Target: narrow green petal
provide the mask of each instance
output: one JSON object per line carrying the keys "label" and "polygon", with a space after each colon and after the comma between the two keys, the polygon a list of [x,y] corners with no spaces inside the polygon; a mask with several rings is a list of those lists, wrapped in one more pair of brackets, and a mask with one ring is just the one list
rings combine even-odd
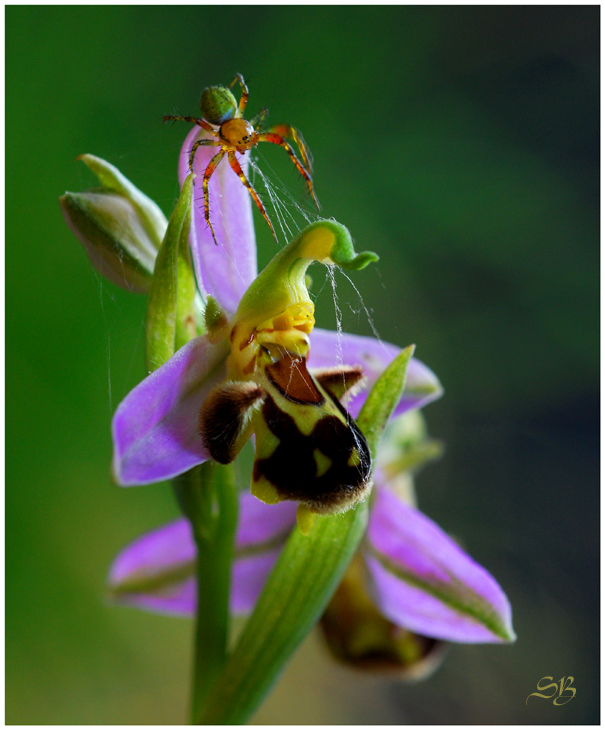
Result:
{"label": "narrow green petal", "polygon": [[189,206],[182,226],[177,257],[177,309],[176,320],[175,349],[178,349],[197,335],[195,306],[196,286],[189,246],[189,233],[191,222],[191,206]]}
{"label": "narrow green petal", "polygon": [[373,457],[375,458],[379,441],[391,415],[400,399],[405,387],[408,366],[415,349],[415,345],[410,345],[399,353],[397,357],[390,363],[381,375],[370,392],[357,419],[357,423],[366,438]]}
{"label": "narrow green petal", "polygon": [[[160,367],[174,354],[176,347],[177,317],[178,261],[182,235],[188,235],[189,227],[193,176],[190,175],[183,185],[179,199],[171,216],[165,236],[157,256],[154,274],[149,292],[146,327],[147,364],[150,372]],[[186,232],[182,231],[187,224]]]}

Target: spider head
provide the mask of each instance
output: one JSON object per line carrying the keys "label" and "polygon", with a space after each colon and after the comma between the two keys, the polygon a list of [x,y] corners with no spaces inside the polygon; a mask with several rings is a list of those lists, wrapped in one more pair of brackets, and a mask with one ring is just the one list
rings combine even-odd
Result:
{"label": "spider head", "polygon": [[211,124],[219,126],[235,117],[237,110],[237,103],[235,98],[231,91],[227,88],[219,86],[212,86],[205,89],[201,95],[200,105],[203,118]]}

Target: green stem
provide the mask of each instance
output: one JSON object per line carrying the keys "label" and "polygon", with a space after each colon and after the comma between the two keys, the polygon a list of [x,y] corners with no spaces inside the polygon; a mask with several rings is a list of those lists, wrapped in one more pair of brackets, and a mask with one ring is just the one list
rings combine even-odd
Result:
{"label": "green stem", "polygon": [[202,714],[197,718],[200,724],[245,724],[256,710],[291,656],[319,618],[354,553],[367,525],[368,505],[364,503],[342,516],[319,517],[309,536],[304,536],[295,528],[270,576],[256,607],[233,653],[227,662]]}
{"label": "green stem", "polygon": [[200,716],[209,694],[226,661],[229,624],[229,595],[238,503],[236,486],[232,467],[206,462],[175,480],[175,490],[182,509],[191,522],[198,555],[196,568],[198,593],[194,651],[194,664],[191,715],[193,725]]}

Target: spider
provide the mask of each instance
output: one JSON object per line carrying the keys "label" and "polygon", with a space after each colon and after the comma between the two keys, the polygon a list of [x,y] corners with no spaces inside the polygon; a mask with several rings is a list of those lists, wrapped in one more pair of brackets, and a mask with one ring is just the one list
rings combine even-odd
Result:
{"label": "spider", "polygon": [[[212,158],[206,167],[203,178],[204,205],[205,219],[209,227],[216,245],[218,245],[210,219],[208,187],[209,181],[218,165],[226,154],[230,165],[249,192],[259,210],[268,224],[276,241],[277,237],[273,226],[257,193],[246,177],[236,157],[235,152],[243,153],[257,146],[258,142],[268,142],[279,145],[284,148],[301,175],[306,181],[311,195],[319,211],[320,207],[313,188],[312,174],[312,157],[300,131],[293,126],[283,124],[274,126],[264,133],[259,131],[268,113],[268,109],[263,108],[250,122],[243,118],[248,98],[249,92],[242,75],[238,73],[228,88],[220,86],[212,86],[205,89],[202,94],[200,104],[202,115],[201,119],[191,116],[165,115],[162,121],[184,121],[197,124],[217,139],[200,139],[195,142],[189,155],[189,167],[192,172],[196,150],[201,146],[213,146],[221,148]],[[230,90],[238,81],[242,91],[239,104]],[[289,137],[297,144],[302,160],[302,164],[293,149],[283,137]]]}

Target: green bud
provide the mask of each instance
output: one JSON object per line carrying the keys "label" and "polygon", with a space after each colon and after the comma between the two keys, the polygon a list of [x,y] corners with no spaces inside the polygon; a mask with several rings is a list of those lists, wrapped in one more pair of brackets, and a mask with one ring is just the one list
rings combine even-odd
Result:
{"label": "green bud", "polygon": [[412,410],[404,414],[390,423],[386,431],[381,446],[380,458],[378,462],[389,479],[394,478],[401,474],[408,472],[416,473],[423,466],[442,457],[445,449],[444,443],[437,439],[430,438],[427,433],[424,417],[419,410]]}
{"label": "green bud", "polygon": [[125,289],[140,292],[146,292],[154,269],[157,252],[166,230],[167,222],[159,207],[132,184],[112,165],[92,155],[83,155],[79,157],[98,177],[101,187],[91,189],[81,193],[66,192],[59,200],[66,223],[82,243],[94,267],[109,280]]}

